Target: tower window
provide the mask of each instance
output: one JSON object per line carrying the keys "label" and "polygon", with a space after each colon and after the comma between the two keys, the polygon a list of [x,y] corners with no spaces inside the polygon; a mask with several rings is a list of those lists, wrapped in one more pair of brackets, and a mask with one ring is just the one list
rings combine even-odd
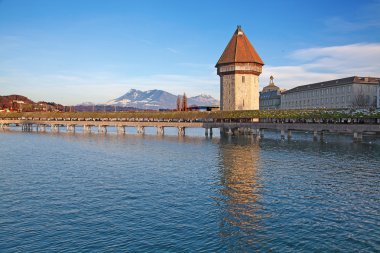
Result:
{"label": "tower window", "polygon": [[242,76],[242,83],[245,83],[245,76]]}

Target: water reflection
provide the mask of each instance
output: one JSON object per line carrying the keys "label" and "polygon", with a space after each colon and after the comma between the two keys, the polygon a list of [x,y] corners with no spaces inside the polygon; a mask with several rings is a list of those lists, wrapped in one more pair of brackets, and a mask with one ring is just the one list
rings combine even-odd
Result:
{"label": "water reflection", "polygon": [[220,224],[220,235],[225,245],[234,250],[252,248],[259,239],[264,229],[262,222],[263,216],[263,208],[260,202],[262,198],[262,187],[259,170],[260,156],[260,148],[259,143],[249,138],[239,138],[229,139],[221,138],[220,143],[220,154],[222,166],[219,174],[220,178],[220,205],[223,209]]}

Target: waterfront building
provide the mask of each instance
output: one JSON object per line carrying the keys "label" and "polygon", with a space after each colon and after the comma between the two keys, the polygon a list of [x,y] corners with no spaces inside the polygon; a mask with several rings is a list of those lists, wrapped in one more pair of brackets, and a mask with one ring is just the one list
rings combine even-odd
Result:
{"label": "waterfront building", "polygon": [[281,109],[300,109],[323,108],[333,109],[338,108],[342,109],[347,108],[366,108],[375,107],[378,100],[378,87],[380,78],[372,77],[365,77],[354,76],[350,77],[311,84],[299,86],[281,93]]}
{"label": "waterfront building", "polygon": [[261,74],[264,63],[239,25],[236,30],[216,65],[217,73],[220,77],[220,109],[224,111],[239,110],[259,110],[259,75]]}
{"label": "waterfront building", "polygon": [[380,80],[379,83],[377,90],[377,108],[380,108]]}
{"label": "waterfront building", "polygon": [[281,105],[281,92],[284,92],[279,87],[274,84],[274,79],[271,75],[269,84],[263,88],[263,89],[260,93],[260,110],[275,109],[280,109]]}

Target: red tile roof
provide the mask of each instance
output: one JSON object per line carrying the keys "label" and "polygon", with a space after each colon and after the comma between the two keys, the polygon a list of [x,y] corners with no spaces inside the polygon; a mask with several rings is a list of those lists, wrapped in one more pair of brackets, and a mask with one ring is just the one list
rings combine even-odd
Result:
{"label": "red tile roof", "polygon": [[264,63],[248,39],[239,25],[232,37],[220,58],[217,63],[216,66],[223,64],[236,63],[256,63],[264,65]]}

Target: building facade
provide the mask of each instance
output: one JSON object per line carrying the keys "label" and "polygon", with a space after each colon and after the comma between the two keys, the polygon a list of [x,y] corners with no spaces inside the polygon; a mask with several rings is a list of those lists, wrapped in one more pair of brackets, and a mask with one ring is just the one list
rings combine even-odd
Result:
{"label": "building facade", "polygon": [[224,111],[239,110],[259,110],[259,76],[262,71],[263,62],[258,54],[239,25],[236,30],[216,65],[217,73],[220,77],[220,109]]}
{"label": "building facade", "polygon": [[337,108],[337,109],[352,108],[363,108],[376,107],[376,103],[378,102],[378,87],[380,78],[370,77],[364,77],[354,76],[345,78],[310,84],[296,87],[282,93],[281,98],[281,109],[301,109],[324,108],[332,109]]}
{"label": "building facade", "polygon": [[281,105],[281,94],[282,90],[277,86],[274,83],[274,79],[271,75],[269,84],[263,88],[263,89],[260,93],[260,103],[259,109],[261,110],[276,109],[280,109]]}
{"label": "building facade", "polygon": [[380,80],[379,83],[377,90],[377,108],[380,108]]}

